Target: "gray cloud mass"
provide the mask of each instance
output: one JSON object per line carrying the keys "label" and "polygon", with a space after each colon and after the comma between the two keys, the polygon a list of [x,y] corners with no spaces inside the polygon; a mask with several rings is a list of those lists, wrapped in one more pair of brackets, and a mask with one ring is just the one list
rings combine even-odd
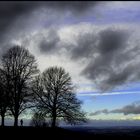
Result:
{"label": "gray cloud mass", "polygon": [[91,116],[98,115],[102,113],[108,114],[108,110],[106,109],[102,110],[101,110],[93,112],[89,114]]}
{"label": "gray cloud mass", "polygon": [[42,37],[39,45],[41,47],[39,47],[42,53],[51,53],[55,50],[56,52],[57,46],[58,48],[57,44],[60,40],[60,39],[57,33],[54,29],[52,29],[48,32],[48,36],[46,37]]}
{"label": "gray cloud mass", "polygon": [[97,36],[92,33],[84,33],[86,34],[82,34],[78,36],[77,41],[77,46],[74,46],[71,53],[72,56],[70,57],[74,60],[76,60],[82,58],[87,58],[92,57],[93,54],[97,46],[96,47],[97,40]]}
{"label": "gray cloud mass", "polygon": [[[12,39],[23,38],[28,34],[31,29],[29,29],[34,27],[34,24],[38,23],[39,21],[40,14],[44,14],[45,15],[44,20],[46,17],[48,24],[50,21],[53,16],[55,19],[52,24],[54,24],[59,21],[60,16],[64,16],[65,14],[70,13],[74,16],[82,15],[88,11],[89,11],[90,8],[94,8],[97,3],[96,1],[94,2],[77,2],[56,2],[58,1],[53,2],[49,1],[47,2],[41,1],[43,2],[29,2],[23,1],[17,2],[19,1],[10,2],[6,2],[2,1],[1,3],[0,1],[0,29],[1,53],[5,47],[2,46],[9,46],[9,43]],[[43,48],[46,43],[44,40],[41,45],[42,47]],[[49,42],[49,45],[53,45],[53,41]],[[44,23],[39,23],[43,26]],[[50,13],[47,12],[51,9]],[[41,21],[44,22],[41,18]],[[33,18],[37,17],[36,18],[36,19]],[[35,27],[36,29],[38,28],[36,27]],[[10,48],[8,47],[7,47],[5,48]],[[49,17],[48,15],[49,13]]]}
{"label": "gray cloud mass", "polygon": [[[124,83],[131,74],[130,67],[126,68],[128,67],[124,68],[123,65],[117,72],[116,70],[119,66],[120,65],[126,61],[125,57],[127,54],[128,53],[123,53],[127,46],[127,41],[129,37],[129,35],[127,31],[123,30],[117,30],[107,29],[105,30],[100,32],[99,35],[98,42],[97,46],[92,46],[93,48],[96,47],[96,51],[95,49],[91,49],[95,51],[88,51],[93,54],[98,52],[98,56],[89,58],[90,62],[87,66],[82,72],[81,74],[85,76],[93,81],[100,80],[99,88],[103,91],[109,90],[113,88],[117,85]],[[118,61],[121,57],[122,61]],[[84,48],[87,49],[89,48]]]}
{"label": "gray cloud mass", "polygon": [[[135,41],[136,45],[133,44],[134,42],[129,43],[129,40],[131,37],[130,31],[122,28],[120,30],[119,28],[107,27],[107,28],[94,32],[94,29],[91,29],[91,32],[87,33],[83,32],[79,32],[79,34],[74,38],[75,44],[67,44],[61,46],[61,48],[58,44],[62,42],[64,40],[61,40],[58,34],[58,30],[56,31],[52,31],[50,30],[50,37],[44,39],[40,42],[40,44],[39,48],[42,52],[47,54],[48,53],[53,55],[56,53],[61,52],[64,47],[66,51],[70,57],[72,61],[81,61],[81,59],[85,59],[87,63],[86,67],[82,70],[80,74],[90,80],[97,85],[97,88],[104,92],[105,91],[111,90],[120,86],[126,83],[138,81],[140,80],[140,76],[139,67],[140,69],[139,55],[140,49],[138,45],[140,43],[136,42]],[[51,36],[51,40],[50,41],[48,40]]]}
{"label": "gray cloud mass", "polygon": [[[76,30],[72,32],[78,32],[78,35],[74,38],[75,44],[61,44],[63,41],[58,34],[59,28],[54,30],[49,30],[48,34],[45,35],[38,33],[37,39],[36,39],[38,47],[41,53],[48,55],[53,55],[65,49],[72,61],[77,62],[84,58],[87,62],[85,68],[81,70],[80,76],[83,76],[90,80],[94,83],[96,83],[98,88],[103,91],[111,90],[120,86],[123,84],[131,82],[140,81],[140,61],[139,63],[140,55],[139,57],[140,49],[140,42],[134,39],[130,42],[132,37],[132,33],[129,28],[127,30],[119,27],[115,28],[111,26],[103,29],[99,28],[95,30],[90,27],[90,32],[86,32],[81,28],[80,32]],[[30,32],[32,32],[31,27],[39,30],[41,26],[47,25],[43,19],[51,16],[55,19],[52,20],[56,26],[60,16],[64,17],[68,14],[77,18],[83,16],[96,6],[99,2],[82,2],[78,1],[76,2],[0,2],[0,39],[1,43],[0,52],[2,52],[9,47],[8,43],[12,40],[20,39],[25,41],[26,36],[29,36],[28,42],[29,41],[35,42],[33,36],[30,36]],[[46,15],[40,21],[37,17],[41,17],[37,11],[40,9],[47,10],[45,11],[51,10],[51,15],[43,14]],[[39,22],[40,26],[37,25],[36,26],[36,22]],[[31,22],[33,16],[35,19]],[[42,30],[44,30],[50,27],[46,27]],[[32,16],[29,17],[30,13]],[[33,15],[36,15],[35,18]],[[49,17],[48,20],[49,23]]]}
{"label": "gray cloud mass", "polygon": [[1,34],[0,34],[1,36],[4,31],[5,33],[7,28],[17,19],[24,14],[24,15],[27,14],[32,11],[36,8],[36,9],[41,7],[44,8],[49,8],[54,10],[58,12],[61,11],[66,11],[70,10],[73,13],[81,14],[81,12],[86,12],[90,7],[94,7],[94,4],[95,6],[97,2],[64,2],[31,2],[24,2],[26,1],[18,2],[19,1],[11,2],[6,2],[2,1],[4,2],[0,2],[0,26]]}
{"label": "gray cloud mass", "polygon": [[140,102],[139,101],[134,103],[133,103],[129,105],[127,105],[119,109],[115,109],[110,111],[106,109],[102,110],[100,110],[93,112],[89,114],[91,116],[98,115],[102,113],[106,114],[113,113],[123,113],[124,115],[135,114],[140,114]]}

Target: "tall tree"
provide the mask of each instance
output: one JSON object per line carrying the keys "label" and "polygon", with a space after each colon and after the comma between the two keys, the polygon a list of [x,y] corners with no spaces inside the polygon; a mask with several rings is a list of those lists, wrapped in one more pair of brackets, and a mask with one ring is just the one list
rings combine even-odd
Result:
{"label": "tall tree", "polygon": [[37,77],[35,83],[34,81],[34,86],[33,90],[36,96],[36,101],[38,109],[42,111],[43,112],[45,112],[47,117],[51,118],[51,126],[54,127],[56,126],[56,122],[58,118],[62,119],[67,122],[72,124],[73,123],[82,122],[80,121],[85,121],[85,115],[81,110],[81,101],[78,100],[74,92],[74,87],[72,83],[71,78],[69,75],[69,73],[66,73],[64,69],[60,67],[51,67],[44,71],[42,75]]}
{"label": "tall tree", "polygon": [[2,60],[2,65],[6,78],[8,84],[7,85],[8,91],[9,89],[10,103],[9,108],[11,112],[11,113],[14,117],[14,126],[18,126],[18,117],[21,113],[21,112],[27,108],[29,104],[28,104],[32,95],[30,91],[29,92],[30,86],[30,84],[34,75],[37,74],[38,71],[36,61],[33,55],[31,55],[29,51],[26,49],[22,47],[18,46],[15,46],[11,48],[3,55]]}
{"label": "tall tree", "polygon": [[9,96],[7,88],[7,84],[5,76],[2,69],[0,69],[0,108],[1,122],[1,126],[4,126],[4,120],[6,113],[8,109],[9,103],[10,99],[9,101]]}

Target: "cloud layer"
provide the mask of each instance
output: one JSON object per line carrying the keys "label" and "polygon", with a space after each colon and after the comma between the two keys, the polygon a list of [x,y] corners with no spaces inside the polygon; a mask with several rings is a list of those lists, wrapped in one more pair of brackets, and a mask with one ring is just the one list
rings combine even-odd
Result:
{"label": "cloud layer", "polygon": [[11,2],[6,2],[2,1],[4,2],[0,2],[0,39],[1,43],[8,44],[10,40],[25,37],[25,36],[33,31],[38,30],[37,28],[39,28],[47,25],[51,26],[51,25],[59,23],[61,21],[62,17],[66,17],[70,15],[73,16],[77,16],[77,17],[81,15],[86,14],[87,11],[88,13],[90,9],[94,8],[97,3],[97,2],[49,2],[23,2],[17,2],[19,1]]}
{"label": "cloud layer", "polygon": [[[78,73],[79,73],[78,77],[83,77],[95,84],[96,84],[97,88],[104,92],[118,87],[124,84],[133,82],[140,81],[140,61],[139,63],[140,55],[139,56],[140,51],[139,30],[138,26],[126,24],[103,24],[95,25],[92,20],[94,20],[90,13],[94,14],[93,9],[99,4],[96,2],[65,2],[61,3],[55,2],[13,2],[15,3],[7,2],[1,2],[0,7],[0,30],[1,52],[2,52],[9,47],[7,44],[13,42],[20,42],[20,44],[27,46],[32,52],[36,52],[37,58],[40,55],[44,55],[47,59],[51,56],[55,56],[59,58],[60,54],[63,59],[76,64],[79,69]],[[91,23],[83,23],[83,21],[86,21],[86,15],[91,15]],[[79,23],[70,25],[70,24],[74,18],[79,19]],[[74,71],[71,67],[71,72],[75,72]],[[81,16],[83,20],[81,22]],[[78,67],[80,63],[81,67]]]}
{"label": "cloud layer", "polygon": [[82,62],[85,67],[80,72],[80,76],[83,76],[90,80],[97,85],[98,89],[104,92],[104,91],[111,90],[124,84],[131,82],[139,81],[140,77],[139,66],[140,68],[139,55],[140,49],[139,45],[139,41],[132,36],[137,32],[135,28],[128,25],[121,26],[117,25],[105,26],[95,26],[91,24],[76,24],[78,25],[62,27],[56,30],[50,30],[44,34],[45,42],[44,39],[40,40],[40,44],[38,47],[42,52],[47,54],[52,55],[58,54],[63,52],[69,59],[69,61],[73,61],[77,63]]}
{"label": "cloud layer", "polygon": [[70,62],[71,61],[77,63],[83,63],[78,75],[86,78],[95,84],[97,88],[103,92],[111,90],[125,84],[138,81],[140,80],[140,64],[139,60],[140,58],[139,54],[140,50],[139,44],[140,42],[133,36],[138,32],[133,26],[125,25],[97,26],[90,24],[86,24],[82,23],[84,24],[80,24],[55,28],[47,28],[42,31],[39,31],[35,34],[30,35],[27,40],[26,36],[25,39],[27,43],[28,41],[28,46],[33,46],[42,54],[46,55],[46,57],[55,56],[59,57],[60,54],[63,58]]}
{"label": "cloud layer", "polygon": [[106,109],[101,110],[97,111],[94,112],[89,114],[91,116],[98,115],[102,113],[106,114],[115,113],[123,113],[124,115],[135,114],[140,114],[140,102],[138,101],[129,105],[127,105],[119,109],[115,109],[110,111]]}

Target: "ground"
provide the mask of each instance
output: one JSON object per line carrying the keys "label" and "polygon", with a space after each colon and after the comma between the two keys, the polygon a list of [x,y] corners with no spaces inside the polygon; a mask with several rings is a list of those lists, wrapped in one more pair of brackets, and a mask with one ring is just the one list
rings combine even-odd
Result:
{"label": "ground", "polygon": [[101,139],[99,138],[108,139],[120,138],[127,139],[125,138],[134,139],[140,139],[140,130],[134,131],[133,132],[133,133],[128,132],[124,133],[121,133],[120,131],[113,133],[97,133],[78,131],[74,131],[61,128],[43,128],[25,127],[20,127],[16,128],[12,127],[6,127],[2,128],[1,126],[0,131],[0,135],[3,139],[3,137],[13,139],[13,138],[16,139],[36,139],[36,138],[41,140],[43,139],[50,140],[54,139],[57,140],[58,139],[63,140],[78,140],[85,139],[83,140]]}

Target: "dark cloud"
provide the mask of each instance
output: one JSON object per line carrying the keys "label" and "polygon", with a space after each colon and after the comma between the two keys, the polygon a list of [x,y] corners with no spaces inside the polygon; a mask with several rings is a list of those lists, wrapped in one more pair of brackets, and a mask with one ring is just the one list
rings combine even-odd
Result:
{"label": "dark cloud", "polygon": [[73,13],[73,14],[80,15],[90,10],[90,8],[92,8],[99,3],[95,2],[97,1],[92,2],[94,1],[87,2],[89,1],[70,1],[64,2],[65,1],[61,2],[48,2],[47,5],[49,7],[51,7],[58,11],[69,11]]}
{"label": "dark cloud", "polygon": [[91,33],[84,33],[86,34],[82,34],[78,36],[77,41],[77,46],[73,46],[73,48],[71,52],[72,54],[71,58],[75,60],[83,58],[87,58],[91,57],[96,49],[97,45],[96,47],[97,40],[97,36],[95,34]]}
{"label": "dark cloud", "polygon": [[16,19],[23,14],[25,14],[32,10],[36,7],[37,7],[37,4],[30,2],[0,2],[0,32],[1,30],[0,35],[1,38],[6,34],[4,33],[8,32],[11,27],[11,26]]}
{"label": "dark cloud", "polygon": [[140,114],[140,101],[138,101],[129,105],[127,105],[119,109],[115,109],[110,111],[106,109],[97,111],[89,114],[91,116],[98,115],[102,113],[106,114],[113,113],[123,113],[124,115],[135,114]]}
{"label": "dark cloud", "polygon": [[63,45],[61,44],[63,40],[60,39],[58,33],[57,35],[57,30],[53,30],[48,33],[48,37],[44,38],[40,41],[40,49],[42,53],[54,54],[60,52],[61,52],[64,47],[66,51],[73,61],[78,61],[82,59],[86,59],[87,64],[86,66],[80,74],[84,76],[95,83],[100,90],[104,92],[105,91],[111,90],[117,87],[126,83],[140,80],[140,74],[139,70],[140,66],[140,62],[138,61],[140,50],[139,46],[134,46],[132,47],[128,42],[130,38],[131,35],[129,29],[128,29],[108,27],[99,31],[92,29],[89,33],[80,31],[78,35],[74,38],[75,44],[76,45],[65,44]]}
{"label": "dark cloud", "polygon": [[[78,16],[79,15],[83,16],[83,14],[87,12],[91,8],[96,7],[94,6],[98,3],[96,2],[79,2],[81,1],[73,2],[64,2],[50,1],[46,2],[42,1],[43,2],[35,1],[37,2],[18,1],[6,2],[2,1],[4,2],[0,2],[0,32],[1,52],[2,52],[5,45],[9,46],[9,42],[14,39],[20,39],[25,37],[30,34],[32,28],[36,29],[39,28],[38,26],[42,26],[45,24],[43,20],[47,18],[47,22],[46,24],[52,25],[53,24],[57,24],[57,23],[61,18],[59,17],[65,17],[66,13],[70,13],[74,16]],[[41,42],[41,46],[42,50],[46,50],[43,48],[45,47],[47,43],[49,48],[53,48],[49,46],[54,46],[57,39],[53,41],[47,42],[46,43],[46,38],[45,40]],[[41,17],[41,14],[46,15],[39,22],[39,18]],[[38,23],[38,21],[40,25],[39,25],[34,27],[34,24]],[[56,18],[53,21],[51,17]],[[50,13],[47,12],[50,10]]]}
{"label": "dark cloud", "polygon": [[[127,81],[133,72],[133,66],[131,69],[131,65],[125,67],[125,65],[120,67],[124,62],[124,64],[130,60],[125,58],[131,58],[131,55],[126,52],[124,54],[124,50],[126,50],[127,46],[127,42],[129,38],[129,36],[128,31],[124,30],[118,30],[108,29],[104,29],[106,30],[102,31],[99,33],[98,44],[96,47],[96,51],[93,52],[97,53],[99,54],[95,57],[89,58],[90,62],[87,66],[82,72],[81,74],[86,76],[89,79],[95,82],[99,80],[100,80],[99,87],[102,91],[105,91],[114,88],[114,87],[124,83]],[[118,59],[121,59],[121,61],[118,61]],[[89,52],[93,53],[92,51]],[[95,50],[94,47],[93,50]]]}
{"label": "dark cloud", "polygon": [[[120,48],[121,49],[124,44],[127,37],[127,32],[124,30],[115,30],[111,28],[108,28],[104,30],[99,32],[99,33],[94,32],[94,31],[90,33],[83,33],[79,34],[77,41],[77,47],[79,47],[81,52],[87,52],[88,56],[90,52],[92,54],[96,52],[97,52],[101,54],[108,55],[110,54],[111,56],[115,51],[115,54],[117,50],[118,52]],[[79,55],[76,47],[75,47],[72,53],[75,53],[76,50],[76,54],[74,55],[78,55],[80,56],[76,56],[79,57],[81,56],[79,52]]]}
{"label": "dark cloud", "polygon": [[53,52],[54,51],[58,50],[58,46],[57,45],[60,40],[59,36],[58,35],[56,30],[53,29],[48,32],[48,36],[47,37],[43,37],[41,41],[40,42],[39,47],[41,52],[44,53],[48,53],[48,54]]}
{"label": "dark cloud", "polygon": [[[56,31],[52,30],[49,31],[48,35],[42,35],[39,37],[38,43],[41,53],[45,53],[52,54],[59,51],[64,48],[69,54],[73,61],[84,59],[88,61],[87,65],[81,74],[95,83],[97,83],[97,86],[103,91],[110,90],[125,83],[130,82],[136,81],[140,80],[140,71],[139,73],[140,66],[139,57],[140,49],[139,44],[133,45],[132,48],[128,42],[130,34],[127,30],[118,28],[109,27],[97,32],[93,29],[90,29],[94,31],[88,33],[81,29],[77,37],[75,38],[76,44],[74,45],[66,44],[68,45],[62,45],[60,50],[59,43],[61,41],[59,36]],[[50,26],[53,24],[57,25],[59,19],[65,15],[69,15],[69,14],[78,18],[78,16],[84,16],[84,14],[88,13],[99,3],[95,2],[82,2],[78,1],[74,2],[49,2],[18,2],[0,2],[0,39],[1,43],[0,52],[2,52],[10,46],[4,47],[4,45],[9,43],[9,40],[22,38],[26,38],[26,36],[29,36],[27,28],[31,33],[30,28],[32,27],[36,29],[41,29],[37,26],[34,26],[34,23],[39,22],[36,17],[40,17],[41,12],[45,13],[39,23],[41,27],[42,26],[47,23],[42,22],[49,22],[51,15],[54,19],[52,24],[50,21]],[[35,18],[32,22],[32,16],[29,17],[27,16],[35,12]],[[43,9],[42,11],[34,12],[39,10],[37,9]],[[45,12],[51,10],[49,15],[47,12]],[[31,20],[30,25],[28,21],[28,20]],[[45,17],[47,20],[44,21]],[[3,42],[5,43],[3,46]]]}
{"label": "dark cloud", "polygon": [[140,104],[137,104],[133,103],[133,104],[122,107],[124,108],[118,109],[116,109],[109,112],[111,113],[123,113],[124,115],[135,114],[140,114]]}
{"label": "dark cloud", "polygon": [[101,89],[106,90],[112,89],[117,86],[121,85],[127,82],[130,82],[139,80],[140,76],[139,77],[140,73],[137,69],[139,69],[139,65],[131,64],[129,65],[126,66],[128,67],[123,68],[123,70],[116,73],[114,72],[115,73],[110,73],[109,77],[105,80],[102,82]]}
{"label": "dark cloud", "polygon": [[73,46],[72,53],[72,58],[75,59],[81,58],[84,57],[90,57],[94,55],[94,53],[96,53],[101,54],[97,57],[99,58],[98,60],[103,56],[104,58],[102,59],[108,59],[114,55],[118,52],[119,53],[122,49],[126,49],[123,47],[126,47],[125,42],[128,37],[128,32],[125,30],[119,30],[111,28],[108,28],[104,30],[99,32],[95,32],[92,28],[91,30],[93,30],[93,32],[87,33],[81,32],[78,36],[76,40],[77,44],[76,46]]}
{"label": "dark cloud", "polygon": [[100,110],[89,114],[89,116],[99,115],[99,114],[103,113],[108,114],[108,110],[106,109],[102,110]]}
{"label": "dark cloud", "polygon": [[125,31],[118,30],[108,29],[103,30],[105,31],[101,31],[99,36],[100,36],[99,46],[99,50],[100,54],[111,55],[113,55],[114,51],[116,54],[118,50],[119,51],[122,47],[124,48],[123,46],[125,42],[126,35]]}
{"label": "dark cloud", "polygon": [[[70,10],[72,12],[76,12],[80,14],[82,13],[80,12],[86,12],[84,11],[89,10],[89,8],[94,6],[97,3],[95,2],[62,2],[23,2],[25,1],[21,2],[16,1],[14,2],[0,2],[0,26],[1,34],[6,31],[7,28],[18,18],[23,14],[27,14],[32,11],[36,8],[40,8],[40,7],[44,8],[48,8],[53,9],[53,10],[58,12],[61,11],[66,11]],[[51,16],[50,14],[49,16]]]}

